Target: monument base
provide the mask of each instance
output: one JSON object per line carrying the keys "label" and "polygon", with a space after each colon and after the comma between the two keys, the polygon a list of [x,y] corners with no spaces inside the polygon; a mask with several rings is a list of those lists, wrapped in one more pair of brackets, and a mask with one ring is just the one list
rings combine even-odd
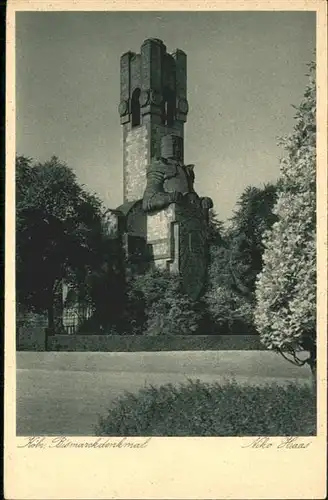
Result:
{"label": "monument base", "polygon": [[196,301],[205,285],[208,258],[207,239],[207,210],[202,208],[200,198],[193,193],[185,196],[183,203],[172,203],[168,207],[152,213],[145,213],[142,208],[142,200],[123,205],[116,210],[125,218],[124,224],[117,224],[117,227],[123,226],[122,240],[125,253],[125,261],[128,268],[133,271],[142,272],[154,266],[157,268],[180,274],[182,278],[183,286],[186,294]]}

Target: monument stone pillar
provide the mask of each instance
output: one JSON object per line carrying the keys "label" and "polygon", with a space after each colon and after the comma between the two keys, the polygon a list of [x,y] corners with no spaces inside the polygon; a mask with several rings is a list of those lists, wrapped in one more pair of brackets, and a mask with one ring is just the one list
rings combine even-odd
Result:
{"label": "monument stone pillar", "polygon": [[200,198],[194,190],[194,166],[184,164],[184,128],[189,108],[187,98],[187,58],[185,53],[178,49],[172,54],[168,53],[162,40],[152,38],[144,41],[139,53],[128,52],[122,55],[120,63],[120,95],[119,112],[123,133],[123,195],[124,203],[117,209],[125,217],[125,225],[123,237],[127,263],[137,271],[153,266],[169,270],[181,274],[185,291],[193,300],[198,298],[205,282],[207,265],[207,235],[208,211],[212,206],[212,201],[208,198]]}

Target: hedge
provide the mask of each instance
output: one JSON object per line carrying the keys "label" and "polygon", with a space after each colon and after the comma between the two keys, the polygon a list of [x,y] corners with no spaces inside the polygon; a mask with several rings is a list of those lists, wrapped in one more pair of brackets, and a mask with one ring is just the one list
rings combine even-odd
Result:
{"label": "hedge", "polygon": [[158,336],[154,337],[142,336],[96,335],[54,335],[49,337],[48,342],[48,351],[82,351],[119,352],[164,351],[195,350],[264,350],[257,335],[210,335],[198,336],[194,335],[184,336]]}
{"label": "hedge", "polygon": [[312,386],[291,384],[285,387],[274,384],[259,386],[239,385],[233,382],[224,385],[203,383],[198,380],[176,387],[170,384],[159,387],[146,387],[135,395],[129,393],[122,397],[118,398],[105,417],[100,418],[95,435],[104,436],[311,436],[316,434],[316,400],[315,391]]}

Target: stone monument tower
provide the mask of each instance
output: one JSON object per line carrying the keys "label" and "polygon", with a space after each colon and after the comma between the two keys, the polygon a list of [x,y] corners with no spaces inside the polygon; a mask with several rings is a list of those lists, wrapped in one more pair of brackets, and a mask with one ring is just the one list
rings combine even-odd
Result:
{"label": "stone monument tower", "polygon": [[139,53],[127,52],[121,56],[120,67],[120,95],[119,112],[123,133],[123,192],[124,203],[115,211],[111,211],[112,217],[116,218],[124,243],[125,259],[128,267],[133,271],[140,272],[150,266],[164,268],[182,275],[185,292],[194,299],[198,298],[205,282],[207,263],[207,233],[208,211],[212,206],[212,201],[208,198],[200,198],[194,190],[194,165],[184,165],[184,125],[187,120],[188,109],[187,92],[187,58],[185,53],[179,49],[170,55],[161,40],[151,38],[144,41]]}
{"label": "stone monument tower", "polygon": [[143,197],[146,179],[147,168],[152,158],[161,156],[160,143],[161,137],[168,134],[173,134],[181,139],[182,144],[181,153],[183,162],[183,147],[184,125],[187,119],[188,107],[186,96],[186,54],[180,50],[176,50],[173,54],[168,54],[162,41],[157,39],[148,39],[141,46],[140,55],[129,51],[121,56],[120,71],[121,82],[119,111],[123,132],[124,202],[134,201]]}

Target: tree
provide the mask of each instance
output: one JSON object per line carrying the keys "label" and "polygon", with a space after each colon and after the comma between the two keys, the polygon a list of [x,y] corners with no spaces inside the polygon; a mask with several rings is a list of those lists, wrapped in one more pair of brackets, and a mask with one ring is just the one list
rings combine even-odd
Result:
{"label": "tree", "polygon": [[264,248],[262,241],[263,235],[272,225],[275,222],[276,218],[272,211],[276,198],[277,185],[271,184],[267,184],[262,187],[257,187],[249,186],[245,189],[237,203],[237,207],[231,220],[231,224],[228,235],[230,250],[230,265],[237,288],[245,289],[245,293],[250,295],[254,293],[255,289],[255,283],[257,274],[262,270],[262,257]]}
{"label": "tree", "polygon": [[216,212],[212,209],[209,210],[208,227],[208,244],[210,248],[214,246],[218,246],[222,244],[222,234],[224,231],[224,225],[222,221],[218,219],[218,216]]}
{"label": "tree", "polygon": [[101,231],[101,203],[96,197],[86,192],[77,182],[75,174],[67,165],[54,156],[46,163],[35,163],[29,158],[18,156],[16,160],[16,280],[17,300],[29,310],[37,312],[47,312],[49,329],[53,329],[55,325],[56,307],[56,295],[60,296],[62,280],[75,283],[79,276],[84,273],[86,266],[92,266]]}
{"label": "tree", "polygon": [[209,271],[208,289],[205,295],[205,300],[216,329],[220,332],[227,333],[253,332],[252,304],[248,296],[236,289],[235,284],[235,280],[231,272],[230,251],[229,247],[222,245],[223,246],[212,249],[212,259]]}
{"label": "tree", "polygon": [[119,334],[126,331],[125,310],[127,298],[122,256],[122,250],[119,239],[108,238],[104,232],[99,246],[98,257],[92,268],[88,268],[88,272],[84,278],[82,288],[87,299],[93,310],[93,315],[80,325],[79,332],[84,333],[96,332],[111,333],[115,332]]}
{"label": "tree", "polygon": [[[308,362],[314,374],[316,365],[316,98],[315,65],[310,64],[309,81],[302,102],[296,109],[294,130],[291,135],[282,139],[281,143],[287,153],[281,161],[281,176],[277,201],[274,211],[278,219],[269,232],[265,235],[264,267],[258,278],[256,293],[257,304],[255,312],[255,321],[263,344],[280,353],[294,363],[300,365]],[[300,359],[300,351],[309,352],[309,357],[304,360]]]}
{"label": "tree", "polygon": [[220,242],[211,246],[211,262],[209,272],[209,286],[206,295],[206,300],[210,312],[216,324],[221,331],[236,332],[245,331],[255,333],[253,317],[253,311],[255,300],[254,294],[256,276],[262,268],[262,256],[264,248],[262,242],[262,235],[273,223],[276,217],[271,213],[276,197],[276,185],[268,184],[262,188],[256,187],[247,187],[239,199],[233,216],[230,220],[230,225],[226,228],[220,227]]}

